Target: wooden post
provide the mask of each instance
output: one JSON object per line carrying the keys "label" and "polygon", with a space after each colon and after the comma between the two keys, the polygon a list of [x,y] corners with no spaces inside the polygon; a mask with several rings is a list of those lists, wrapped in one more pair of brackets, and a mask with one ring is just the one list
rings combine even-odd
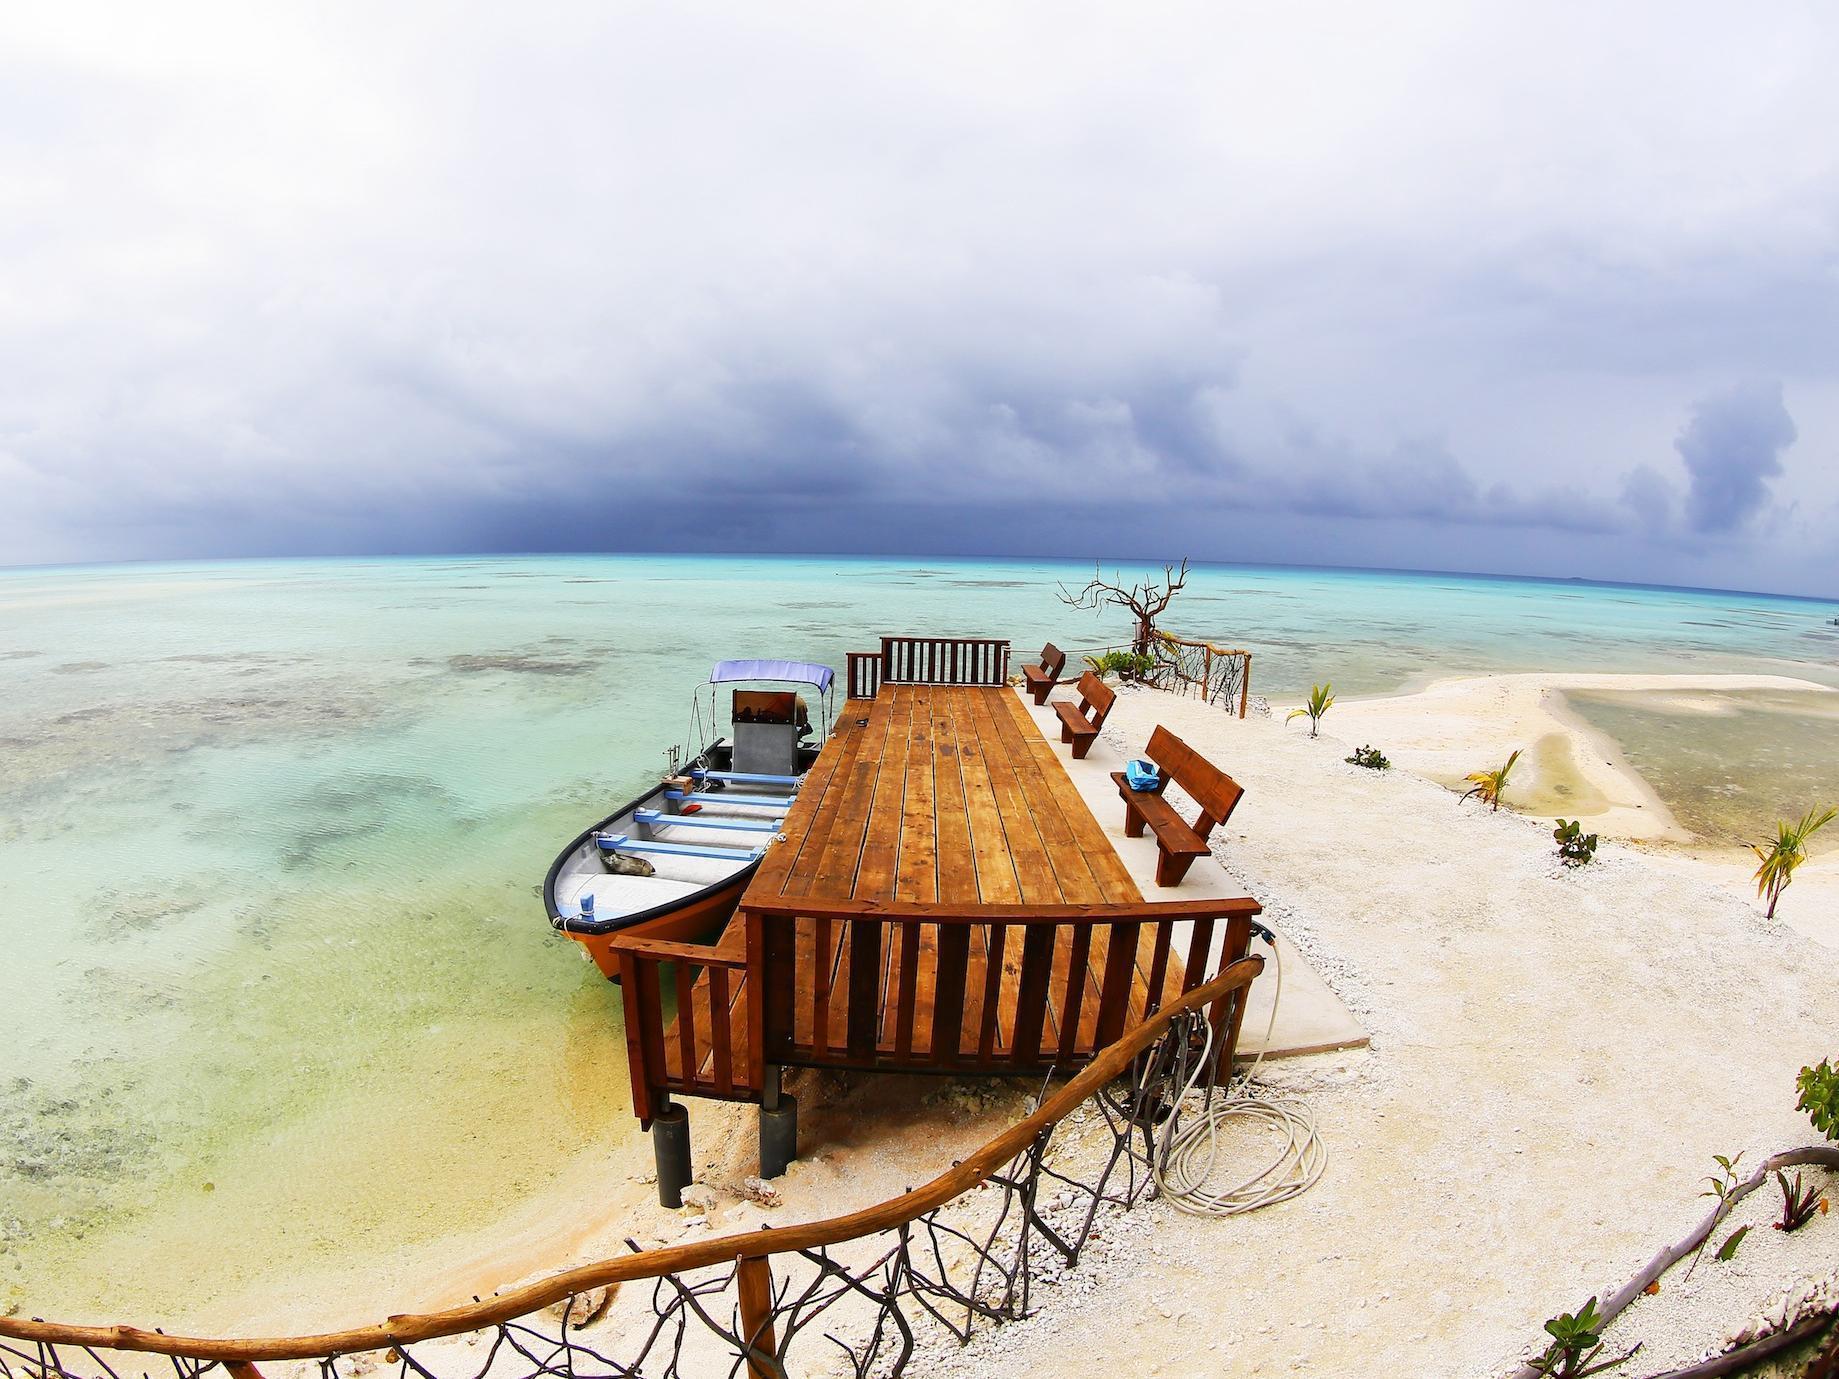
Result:
{"label": "wooden post", "polygon": [[229,1379],[263,1379],[261,1372],[255,1364],[247,1361],[226,1361],[223,1366]]}
{"label": "wooden post", "polygon": [[1251,657],[1251,653],[1247,651],[1243,653],[1242,676],[1239,716],[1242,720],[1246,717],[1248,704]]}
{"label": "wooden post", "polygon": [[741,1325],[741,1340],[745,1348],[749,1379],[782,1379],[784,1369],[777,1363],[775,1337],[772,1322],[772,1279],[769,1259],[761,1256],[743,1256],[738,1260],[736,1277]]}

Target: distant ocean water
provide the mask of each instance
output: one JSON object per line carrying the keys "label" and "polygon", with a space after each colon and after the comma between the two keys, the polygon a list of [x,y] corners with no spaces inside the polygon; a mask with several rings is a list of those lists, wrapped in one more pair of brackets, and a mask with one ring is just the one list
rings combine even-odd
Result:
{"label": "distant ocean water", "polygon": [[[508,1214],[544,1193],[587,1193],[611,1162],[644,1162],[626,1102],[615,992],[546,929],[535,888],[559,843],[648,780],[687,727],[689,695],[717,657],[788,656],[836,665],[886,632],[1006,633],[1024,656],[1049,637],[1070,649],[1125,639],[1124,619],[1062,608],[1054,591],[1090,573],[1084,564],[825,558],[556,557],[148,565],[0,572],[0,936],[7,996],[0,1010],[0,1305],[77,1318],[220,1321],[219,1302],[296,1268],[342,1282],[377,1311],[376,1282],[442,1248],[477,1249]],[[1474,577],[1202,566],[1169,614],[1169,629],[1254,650],[1253,692],[1283,697],[1330,678],[1342,694],[1383,693],[1439,675],[1525,669],[1775,671],[1839,685],[1835,606],[1768,596]],[[351,1320],[337,1284],[320,1282],[301,1302],[301,1323]]]}

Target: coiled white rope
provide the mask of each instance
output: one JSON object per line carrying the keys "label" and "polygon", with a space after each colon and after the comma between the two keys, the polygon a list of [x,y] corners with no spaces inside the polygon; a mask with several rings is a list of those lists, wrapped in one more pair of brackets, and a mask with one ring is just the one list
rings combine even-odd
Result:
{"label": "coiled white rope", "polygon": [[[1271,1041],[1282,984],[1281,958],[1273,941],[1276,987],[1265,1039],[1236,1096],[1216,1096],[1210,1088],[1197,1112],[1172,1115],[1167,1123],[1171,1131],[1158,1146],[1152,1170],[1161,1193],[1175,1208],[1191,1214],[1219,1217],[1241,1214],[1296,1197],[1320,1180],[1329,1158],[1308,1104],[1297,1097],[1259,1097],[1253,1089],[1255,1076]],[[1228,1121],[1248,1122],[1271,1131],[1277,1147],[1263,1168],[1235,1182],[1216,1185],[1213,1180],[1220,1166],[1220,1135]],[[1194,1093],[1210,1067],[1214,1041],[1211,1022],[1202,1022],[1207,1034],[1201,1055],[1177,1102],[1178,1108]]]}

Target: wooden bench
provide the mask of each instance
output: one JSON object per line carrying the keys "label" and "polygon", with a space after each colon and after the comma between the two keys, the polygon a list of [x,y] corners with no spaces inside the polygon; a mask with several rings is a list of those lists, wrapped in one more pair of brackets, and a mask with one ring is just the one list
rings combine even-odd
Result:
{"label": "wooden bench", "polygon": [[1061,721],[1061,741],[1072,745],[1072,758],[1083,759],[1096,739],[1115,701],[1115,693],[1096,673],[1087,670],[1076,684],[1080,697],[1077,707],[1066,701],[1057,701],[1051,705]]}
{"label": "wooden bench", "polygon": [[1043,648],[1039,664],[1025,665],[1022,671],[1026,687],[1036,705],[1044,705],[1051,690],[1059,684],[1066,660],[1066,654],[1049,641]]}
{"label": "wooden bench", "polygon": [[[1208,854],[1208,837],[1213,829],[1227,820],[1244,793],[1243,788],[1162,726],[1154,728],[1145,755],[1159,767],[1160,780],[1154,791],[1134,791],[1123,772],[1111,773],[1126,807],[1125,829],[1127,836],[1142,836],[1146,823],[1155,833],[1159,851],[1156,878],[1158,886],[1177,886],[1195,859]],[[1162,793],[1173,779],[1201,808],[1192,826],[1184,821]]]}

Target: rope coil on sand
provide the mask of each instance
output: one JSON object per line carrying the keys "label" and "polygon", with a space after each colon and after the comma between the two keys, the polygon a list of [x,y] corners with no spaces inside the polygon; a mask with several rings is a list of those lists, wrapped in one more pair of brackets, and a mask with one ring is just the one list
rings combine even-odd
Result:
{"label": "rope coil on sand", "polygon": [[[1276,986],[1265,1039],[1236,1096],[1219,1095],[1209,1086],[1197,1114],[1172,1115],[1154,1161],[1154,1177],[1164,1197],[1179,1210],[1196,1215],[1227,1218],[1291,1199],[1316,1184],[1327,1167],[1328,1155],[1307,1102],[1295,1097],[1260,1097],[1255,1090],[1255,1076],[1271,1041],[1282,984],[1281,956],[1272,938]],[[1214,1185],[1213,1179],[1220,1170],[1221,1130],[1232,1120],[1273,1131],[1278,1141],[1276,1152],[1261,1169],[1233,1183]],[[1210,1068],[1214,1041],[1211,1024],[1207,1024],[1202,1053],[1176,1101],[1178,1109],[1196,1090]]]}

